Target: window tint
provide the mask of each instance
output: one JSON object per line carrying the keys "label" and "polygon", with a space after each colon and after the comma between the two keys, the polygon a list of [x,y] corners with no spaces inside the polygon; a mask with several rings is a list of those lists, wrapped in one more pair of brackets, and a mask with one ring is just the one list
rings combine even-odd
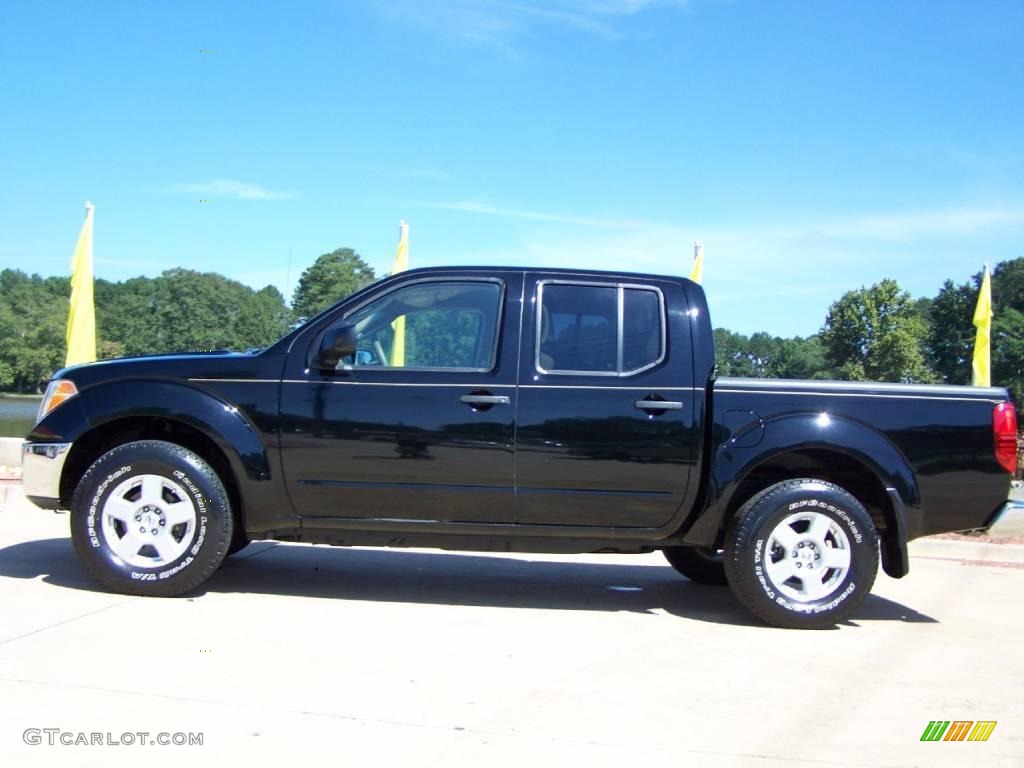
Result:
{"label": "window tint", "polygon": [[[657,364],[663,358],[663,308],[660,294],[657,290],[617,285],[600,286],[575,284],[545,283],[542,287],[538,326],[536,366],[539,370],[557,373],[591,373],[597,375],[617,375],[633,373]],[[621,332],[619,326],[620,308],[622,319]]]}
{"label": "window tint", "polygon": [[357,353],[341,361],[345,366],[388,368],[440,368],[486,370],[494,367],[501,286],[490,282],[423,282],[396,290],[365,306],[346,318],[344,322],[357,327]]}
{"label": "window tint", "polygon": [[618,301],[616,288],[549,284],[544,287],[543,294],[539,355],[541,368],[548,370],[593,372],[615,372],[617,368],[617,327]]}
{"label": "window tint", "polygon": [[624,292],[623,371],[633,371],[655,363],[661,355],[661,309],[658,295],[655,291],[626,288]]}

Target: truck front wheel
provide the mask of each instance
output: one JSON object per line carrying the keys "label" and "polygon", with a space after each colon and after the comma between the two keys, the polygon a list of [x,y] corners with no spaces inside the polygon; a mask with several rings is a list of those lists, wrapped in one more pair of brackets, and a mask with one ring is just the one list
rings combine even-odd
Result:
{"label": "truck front wheel", "polygon": [[178,445],[158,440],[141,440],[115,447],[97,459],[80,479],[71,503],[71,534],[76,553],[88,572],[99,582],[120,593],[149,596],[173,596],[192,591],[212,575],[224,558],[232,541],[233,523],[229,500],[223,484],[211,466],[198,455]]}
{"label": "truck front wheel", "polygon": [[726,576],[735,595],[753,613],[767,623],[786,628],[826,628],[846,619],[858,608],[870,591],[878,569],[878,538],[872,519],[861,503],[846,490],[826,481],[805,478],[781,482],[756,494],[739,509],[727,536],[724,560]]}

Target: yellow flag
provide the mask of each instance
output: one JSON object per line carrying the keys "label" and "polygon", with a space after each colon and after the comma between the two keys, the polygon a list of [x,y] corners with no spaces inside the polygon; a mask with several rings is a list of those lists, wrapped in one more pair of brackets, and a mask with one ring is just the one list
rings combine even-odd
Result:
{"label": "yellow flag", "polygon": [[695,255],[690,277],[691,280],[699,284],[702,282],[703,262],[703,245],[698,241],[694,241],[694,251]]}
{"label": "yellow flag", "polygon": [[86,217],[79,236],[71,263],[71,290],[69,311],[66,332],[67,355],[65,365],[68,366],[96,361],[96,351],[93,276],[93,223],[94,207],[92,203],[86,202]]}
{"label": "yellow flag", "polygon": [[[394,367],[405,367],[405,316],[403,315],[395,320],[392,324],[394,332],[394,338],[392,347],[390,364]],[[400,239],[397,247],[392,269],[392,275],[408,269],[408,240],[409,228],[405,221],[400,221]]]}
{"label": "yellow flag", "polygon": [[973,359],[973,386],[991,386],[990,341],[991,320],[993,315],[991,295],[991,282],[988,266],[986,263],[983,278],[973,319],[973,324],[977,329]]}

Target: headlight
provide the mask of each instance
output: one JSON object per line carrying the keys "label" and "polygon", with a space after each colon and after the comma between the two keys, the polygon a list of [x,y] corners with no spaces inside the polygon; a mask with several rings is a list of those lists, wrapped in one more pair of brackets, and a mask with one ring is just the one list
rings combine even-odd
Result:
{"label": "headlight", "polygon": [[37,413],[36,424],[40,421],[52,411],[64,402],[78,394],[78,390],[73,382],[67,379],[60,379],[50,381]]}

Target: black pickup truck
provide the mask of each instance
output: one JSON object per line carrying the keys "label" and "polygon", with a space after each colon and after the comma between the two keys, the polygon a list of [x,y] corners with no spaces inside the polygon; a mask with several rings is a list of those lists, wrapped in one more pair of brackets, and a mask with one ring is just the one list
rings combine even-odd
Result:
{"label": "black pickup truck", "polygon": [[663,551],[670,564],[693,581],[729,584],[740,601],[765,622],[799,629],[830,626],[854,612],[872,588],[879,562],[893,578],[908,573],[907,541],[927,534],[989,528],[1005,509],[1016,451],[1016,414],[1005,389],[716,378],[712,328],[703,289],[684,278],[577,270],[437,268],[401,272],[345,299],[263,351],[241,354],[221,352],[122,359],[64,369],[53,379],[22,454],[25,493],[39,507],[69,511],[72,541],[87,571],[109,588],[134,595],[171,596],[194,590],[229,556],[256,538],[344,545],[570,553]]}

